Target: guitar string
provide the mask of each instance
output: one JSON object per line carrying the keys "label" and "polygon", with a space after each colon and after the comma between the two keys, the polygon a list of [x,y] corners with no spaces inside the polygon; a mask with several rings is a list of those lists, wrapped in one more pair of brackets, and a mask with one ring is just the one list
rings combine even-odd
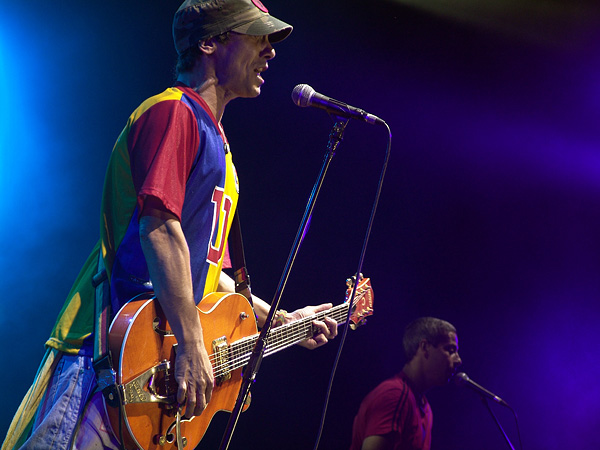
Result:
{"label": "guitar string", "polygon": [[[300,321],[295,321],[273,329],[269,334],[267,341],[265,352],[265,356],[268,356],[295,344],[300,341],[309,337],[314,333],[312,321],[317,320],[321,320],[328,316],[333,318],[338,322],[345,320],[348,304],[344,303],[327,311],[321,312]],[[218,353],[214,353],[210,355],[215,377],[222,376],[246,364],[249,360],[257,338],[257,334],[246,339],[242,339],[231,344]],[[218,364],[216,363],[221,360],[225,360],[224,363]],[[226,358],[228,353],[231,358]]]}
{"label": "guitar string", "polygon": [[[274,328],[269,335],[264,355],[268,356],[295,344],[300,341],[309,337],[314,333],[312,322],[314,320],[319,320],[327,316],[334,318],[337,322],[342,322],[346,320],[348,303],[344,303],[326,311],[321,312],[300,321],[295,321],[280,327]],[[212,361],[215,377],[222,376],[244,365],[249,361],[257,336],[256,335],[241,339],[231,344],[218,355],[212,354]],[[355,296],[354,306],[358,303],[369,289],[365,289]],[[228,353],[230,357],[222,364],[216,364],[216,360],[225,359]],[[282,333],[285,339],[281,339]],[[291,333],[287,330],[293,329]]]}
{"label": "guitar string", "polygon": [[[292,345],[296,340],[305,338],[309,333],[306,332],[312,329],[312,320],[317,320],[321,317],[319,316],[307,318],[305,323],[292,322],[286,326],[274,328],[271,332],[268,339],[266,352],[267,354],[271,353],[275,350],[288,345]],[[255,339],[252,339],[251,342],[243,342],[242,345],[238,345],[238,342],[232,343],[231,347],[232,353],[237,354],[241,350],[247,350],[254,346]],[[332,317],[331,310],[321,316],[325,317],[328,315]],[[286,339],[282,339],[281,335],[283,334]]]}
{"label": "guitar string", "polygon": [[[327,316],[334,318],[338,322],[346,320],[348,303],[346,302],[339,305],[328,310],[317,313],[313,316],[278,327],[270,331],[265,350],[265,356],[275,353],[313,335],[313,328],[312,321],[322,319]],[[244,365],[248,362],[251,355],[250,349],[254,347],[258,335],[253,335],[241,339],[227,346],[220,352],[209,355],[209,357],[215,376],[222,376]],[[368,287],[358,292],[352,305],[356,305],[370,290]],[[225,363],[218,364],[217,361],[225,360]],[[292,330],[291,334],[288,330]]]}
{"label": "guitar string", "polygon": [[[225,359],[225,363],[215,366],[215,377],[236,369],[246,364],[249,360],[256,341],[256,339],[252,339],[244,342],[236,342],[231,344],[230,347],[222,352],[223,356],[220,358],[215,355],[215,360],[219,359]],[[286,327],[286,330],[281,330],[277,329],[277,333],[271,333],[268,338],[265,353],[267,355],[291,345],[295,342],[304,338],[308,335],[306,331],[312,328],[312,324],[299,326],[295,324],[293,327]],[[287,331],[285,339],[281,339],[282,331]],[[227,354],[229,354],[229,358],[227,360]]]}
{"label": "guitar string", "polygon": [[[265,352],[266,357],[309,337],[313,334],[313,330],[312,321],[321,319],[327,316],[330,316],[340,323],[346,320],[348,303],[344,303],[329,310],[318,313],[313,317],[306,318],[300,321],[295,321],[280,327],[274,328],[269,335]],[[230,357],[222,364],[213,364],[216,377],[225,375],[238,368],[244,366],[249,360],[257,337],[256,335],[247,337],[233,343],[221,352],[222,355],[220,359],[225,359],[228,353]],[[370,289],[366,288],[359,292],[355,297],[354,306],[359,302]],[[215,361],[219,358],[213,354],[213,360]],[[286,339],[281,339],[282,333]],[[288,332],[291,328],[292,333]]]}

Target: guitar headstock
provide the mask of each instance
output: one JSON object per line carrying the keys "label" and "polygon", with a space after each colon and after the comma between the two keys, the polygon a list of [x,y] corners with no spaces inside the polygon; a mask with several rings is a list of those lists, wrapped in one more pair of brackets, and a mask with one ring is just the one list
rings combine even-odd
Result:
{"label": "guitar headstock", "polygon": [[[366,318],[373,314],[373,299],[374,295],[369,278],[365,278],[360,274],[355,296],[352,303],[352,313],[350,317],[350,328],[353,330],[366,323]],[[349,301],[354,289],[354,285],[357,281],[355,275],[351,278],[347,279],[346,283],[348,287],[346,294],[346,302]]]}

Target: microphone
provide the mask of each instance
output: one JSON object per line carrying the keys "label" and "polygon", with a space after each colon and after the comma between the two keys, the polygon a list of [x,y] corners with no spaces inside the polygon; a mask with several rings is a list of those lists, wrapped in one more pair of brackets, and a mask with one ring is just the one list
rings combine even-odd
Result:
{"label": "microphone", "polygon": [[304,107],[310,106],[320,108],[336,116],[361,120],[370,124],[384,124],[385,122],[376,116],[368,113],[361,109],[349,105],[316,92],[312,87],[306,84],[299,84],[293,89],[292,96],[292,100],[297,106]]}
{"label": "microphone", "polygon": [[487,390],[469,378],[466,373],[462,372],[458,372],[453,378],[455,383],[460,386],[465,386],[470,388],[479,394],[483,396],[487,397],[496,402],[502,405],[511,408],[508,404],[498,396]]}

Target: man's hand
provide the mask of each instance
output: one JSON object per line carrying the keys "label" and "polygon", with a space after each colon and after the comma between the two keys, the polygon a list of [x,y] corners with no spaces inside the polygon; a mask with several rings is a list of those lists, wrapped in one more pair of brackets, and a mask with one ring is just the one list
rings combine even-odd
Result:
{"label": "man's hand", "polygon": [[[314,320],[313,325],[319,330],[314,336],[303,341],[298,344],[299,345],[309,349],[314,349],[323,345],[337,336],[337,322],[333,319],[329,317],[325,317],[323,321],[318,320]],[[286,323],[296,320],[299,320],[313,315],[319,312],[331,309],[333,305],[331,303],[327,303],[316,306],[307,306],[291,313],[287,314]]]}
{"label": "man's hand", "polygon": [[175,377],[178,384],[177,401],[181,406],[185,403],[185,417],[199,416],[206,407],[211,398],[214,382],[214,378],[211,364],[205,348],[201,343],[187,345],[187,344],[178,343],[175,367]]}
{"label": "man's hand", "polygon": [[[326,317],[323,321],[317,320],[313,321],[314,326],[319,330],[314,336],[303,341],[297,344],[309,349],[313,349],[321,346],[337,336],[337,323],[333,318]],[[333,307],[332,303],[327,303],[316,306],[307,306],[290,313],[285,314],[283,323],[287,323],[307,317],[311,316],[319,312],[328,310]],[[253,307],[256,314],[259,327],[263,327],[270,309],[270,305],[258,297],[253,294]],[[230,277],[222,273],[219,285],[219,289],[226,292],[235,292],[235,283]]]}

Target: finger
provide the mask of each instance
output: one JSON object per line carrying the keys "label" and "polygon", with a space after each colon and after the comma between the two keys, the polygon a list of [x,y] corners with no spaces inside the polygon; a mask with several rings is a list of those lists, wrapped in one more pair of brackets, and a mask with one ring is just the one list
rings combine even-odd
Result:
{"label": "finger", "polygon": [[214,378],[211,377],[207,382],[205,392],[206,403],[210,402],[211,398],[212,398],[212,394],[214,387]]}
{"label": "finger", "polygon": [[177,394],[177,401],[179,405],[185,404],[184,403],[186,398],[187,388],[186,383],[187,382],[183,381],[179,383]]}
{"label": "finger", "polygon": [[194,414],[195,416],[199,416],[204,410],[206,408],[207,404],[206,398],[204,394],[199,394],[197,400],[197,402],[195,407]]}
{"label": "finger", "polygon": [[332,332],[328,325],[325,322],[316,320],[314,322],[313,320],[313,325],[318,329],[316,334],[315,332],[315,336],[319,335],[323,335],[328,338],[332,336]]}
{"label": "finger", "polygon": [[312,339],[313,342],[314,340],[314,344],[313,348],[316,348],[321,346],[327,343],[328,341],[327,337],[325,335],[321,334],[319,334]]}
{"label": "finger", "polygon": [[315,309],[313,309],[315,313],[331,309],[333,306],[333,304],[331,303],[326,303],[313,307]]}
{"label": "finger", "polygon": [[329,331],[328,339],[334,338],[337,336],[338,332],[337,326],[337,322],[334,319],[327,317],[324,320]]}
{"label": "finger", "polygon": [[196,407],[194,414],[197,416],[201,414],[208,405],[211,399],[214,386],[214,382],[213,373],[209,373],[209,378],[205,381],[204,388],[199,389],[198,392]]}
{"label": "finger", "polygon": [[318,347],[318,344],[315,339],[311,338],[309,338],[299,343],[299,345],[309,350],[312,350]]}
{"label": "finger", "polygon": [[186,407],[185,412],[185,416],[186,418],[190,418],[195,415],[197,415],[195,409],[196,411],[196,406],[197,404],[196,399],[196,395],[193,389],[189,389],[187,397]]}

